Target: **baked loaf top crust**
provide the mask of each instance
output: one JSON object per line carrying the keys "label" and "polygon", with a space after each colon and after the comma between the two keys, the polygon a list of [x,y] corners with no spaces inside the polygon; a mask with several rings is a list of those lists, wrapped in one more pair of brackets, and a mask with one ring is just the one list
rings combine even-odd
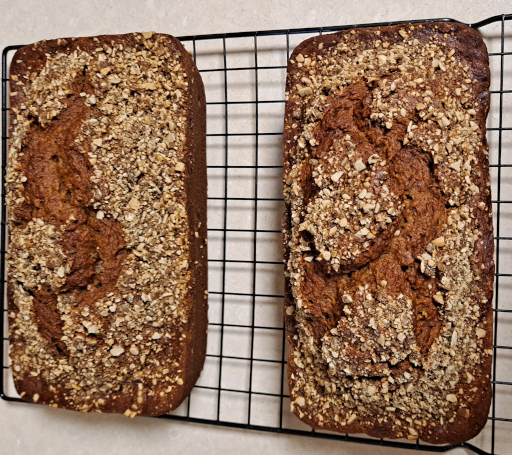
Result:
{"label": "baked loaf top crust", "polygon": [[284,190],[286,206],[283,225],[286,266],[286,328],[290,346],[288,371],[293,412],[313,427],[348,433],[363,432],[377,437],[421,439],[430,443],[457,443],[474,437],[486,423],[491,395],[493,253],[492,212],[485,122],[489,106],[489,68],[485,45],[477,32],[457,23],[428,23],[350,30],[306,40],[296,48],[288,64],[284,140]]}
{"label": "baked loaf top crust", "polygon": [[36,43],[16,51],[11,68],[11,109],[14,119],[10,132],[9,157],[6,180],[9,228],[8,287],[11,354],[16,389],[25,400],[83,411],[122,412],[129,416],[163,414],[176,407],[189,393],[203,366],[206,344],[206,181],[204,88],[196,66],[179,41],[172,36],[152,33],[61,39]]}

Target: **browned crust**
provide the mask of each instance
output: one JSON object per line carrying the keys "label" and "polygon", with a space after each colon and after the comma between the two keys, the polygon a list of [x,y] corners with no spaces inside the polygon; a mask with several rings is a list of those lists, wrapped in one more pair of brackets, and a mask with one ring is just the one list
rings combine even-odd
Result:
{"label": "browned crust", "polygon": [[[206,154],[206,102],[203,82],[195,63],[178,39],[170,37],[177,48],[181,50],[182,64],[188,76],[189,88],[189,107],[192,113],[187,128],[187,143],[185,147],[186,159],[185,168],[190,170],[186,177],[185,184],[187,200],[187,213],[189,221],[190,230],[188,234],[190,248],[191,264],[197,264],[193,268],[190,284],[192,288],[190,292],[193,303],[189,326],[187,329],[189,342],[185,345],[183,353],[184,363],[190,365],[185,372],[185,385],[182,389],[181,397],[176,399],[175,409],[189,395],[202,370],[206,353],[208,318],[207,286],[208,282],[207,245],[203,239],[207,239],[207,177]],[[195,236],[196,230],[200,236]]]}
{"label": "browned crust", "polygon": [[[183,365],[183,385],[177,387],[163,398],[145,395],[144,403],[140,405],[138,414],[149,416],[162,415],[179,406],[190,393],[202,370],[206,354],[207,328],[208,324],[207,311],[207,251],[205,239],[207,238],[207,221],[206,198],[207,188],[206,165],[206,105],[203,82],[192,58],[177,38],[164,34],[157,34],[168,39],[179,53],[178,59],[187,74],[189,95],[186,101],[189,114],[189,120],[186,133],[185,156],[184,160],[188,171],[185,176],[186,206],[190,229],[188,235],[190,250],[191,277],[189,284],[190,291],[184,302],[189,308],[190,315],[187,324],[182,328],[187,337],[177,347],[180,354],[178,361]],[[18,76],[20,81],[28,73],[39,73],[45,65],[48,54],[72,52],[78,48],[87,51],[92,51],[100,45],[122,44],[125,46],[136,43],[132,34],[124,35],[103,35],[91,37],[58,39],[38,42],[36,48],[31,44],[19,49],[14,55],[10,69],[10,76]],[[25,377],[15,380],[15,387],[25,401],[34,402],[34,395],[39,395],[38,403],[47,405],[51,402],[58,407],[72,409],[64,399],[59,399],[49,388],[51,384],[47,384],[39,377]],[[118,393],[104,405],[96,405],[96,412],[123,413],[137,400],[137,391],[130,394]],[[16,96],[10,97],[11,108],[19,109],[26,99],[23,91],[19,90]],[[7,298],[9,311],[15,311],[12,284],[8,278]],[[16,125],[11,123],[10,128],[11,135],[15,131]],[[15,341],[9,333],[10,343]]]}
{"label": "browned crust", "polygon": [[[422,23],[423,28],[416,27],[410,38],[425,43],[432,34],[445,33],[447,46],[454,49],[468,62],[470,77],[477,80],[478,106],[475,120],[482,132],[482,146],[477,153],[480,165],[481,177],[475,182],[481,192],[470,201],[475,210],[479,202],[484,202],[488,208],[492,207],[490,192],[486,191],[490,178],[487,152],[488,146],[485,136],[486,130],[486,122],[490,101],[490,77],[488,53],[481,36],[476,30],[459,23]],[[471,386],[461,382],[457,385],[469,394],[469,389],[477,385],[479,392],[472,394],[473,401],[469,407],[471,418],[465,418],[461,408],[453,423],[429,422],[424,432],[419,435],[419,439],[432,444],[457,444],[468,440],[476,436],[486,424],[492,397],[491,376],[492,356],[486,356],[480,367],[480,373]],[[483,349],[492,349],[493,343],[492,325],[493,317],[492,305],[494,274],[494,246],[492,216],[492,209],[482,211],[476,210],[481,240],[476,243],[471,265],[474,269],[484,267],[480,280],[475,286],[474,293],[486,297],[487,303],[480,303],[482,314],[481,320],[486,322],[487,332],[484,338]],[[294,411],[301,420],[316,429],[327,430],[345,433],[364,433],[377,438],[396,438],[390,426],[379,424],[376,415],[371,425],[362,425],[358,422],[341,427],[333,420],[323,421],[323,425],[319,425],[319,419],[315,416],[311,419],[305,414],[300,418],[299,411],[295,406]],[[294,61],[298,54],[309,55],[321,54],[339,42],[343,36],[353,31],[346,30],[337,33],[310,38],[297,46],[289,59]],[[285,123],[283,139],[283,179],[285,182],[291,169],[291,161],[296,145],[291,125],[295,121],[292,117],[292,104],[287,102],[285,110]],[[375,40],[373,31],[381,30],[380,38],[392,44],[398,42],[397,32],[409,25],[354,29],[360,41],[372,42]],[[285,313],[285,328],[289,343],[288,380],[291,391],[295,385],[292,376],[298,369],[293,360],[293,353],[297,348],[297,343],[293,338],[296,333],[295,318]],[[290,253],[288,246],[291,226],[291,216],[287,205],[282,220],[283,244],[285,263],[287,263]],[[288,61],[286,93],[290,93],[293,81],[292,76],[301,70]],[[294,303],[289,280],[285,277],[285,308]],[[319,43],[323,43],[323,50],[318,49]],[[295,399],[292,392],[291,401]],[[454,36],[449,35],[453,30]]]}

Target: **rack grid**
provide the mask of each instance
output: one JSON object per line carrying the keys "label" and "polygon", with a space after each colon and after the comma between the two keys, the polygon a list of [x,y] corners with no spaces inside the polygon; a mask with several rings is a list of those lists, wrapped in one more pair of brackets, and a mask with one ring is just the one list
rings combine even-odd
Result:
{"label": "rack grid", "polygon": [[[512,400],[509,396],[512,383],[512,336],[508,336],[507,326],[512,323],[512,306],[507,303],[505,293],[512,291],[512,252],[507,242],[512,241],[507,222],[512,220],[512,159],[512,61],[512,30],[506,29],[512,15],[500,15],[469,25],[482,33],[489,49],[491,73],[491,109],[488,122],[496,252],[496,266],[494,312],[494,359],[492,375],[493,401],[487,425],[479,436],[470,442],[457,445],[432,446],[418,441],[414,443],[316,431],[301,423],[289,410],[289,398],[286,380],[287,347],[282,318],[284,284],[281,242],[280,217],[284,209],[281,180],[282,166],[281,148],[286,64],[293,48],[307,37],[354,28],[430,22],[459,22],[448,18],[353,25],[207,35],[184,36],[179,38],[192,54],[205,82],[207,104],[209,288],[210,322],[207,357],[202,375],[188,399],[175,411],[160,418],[252,430],[435,452],[446,452],[456,447],[462,447],[481,455],[505,453],[507,434],[512,428]],[[3,308],[0,329],[3,342],[1,353],[0,398],[9,401],[22,402],[14,388],[9,368],[5,287],[5,262],[7,230],[5,196],[5,165],[7,158],[9,106],[7,69],[14,53],[21,45],[5,47],[2,56],[2,175],[0,242],[0,293]]]}

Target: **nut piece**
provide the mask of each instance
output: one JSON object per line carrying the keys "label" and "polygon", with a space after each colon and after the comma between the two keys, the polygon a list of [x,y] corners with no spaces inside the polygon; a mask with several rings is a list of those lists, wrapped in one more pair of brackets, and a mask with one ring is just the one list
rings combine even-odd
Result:
{"label": "nut piece", "polygon": [[115,75],[111,75],[108,77],[108,81],[112,84],[119,84],[121,82],[121,78],[119,76]]}
{"label": "nut piece", "polygon": [[146,39],[150,39],[153,35],[154,32],[142,32],[143,37]]}
{"label": "nut piece", "polygon": [[375,154],[371,155],[368,160],[368,164],[374,164],[378,162],[379,160],[379,156],[376,152]]}
{"label": "nut piece", "polygon": [[134,210],[138,210],[141,206],[141,202],[136,198],[133,198],[129,201],[128,206],[128,207]]}
{"label": "nut piece", "polygon": [[336,183],[337,182],[338,182],[342,174],[342,171],[339,171],[337,172],[331,176],[331,180]]}
{"label": "nut piece", "polygon": [[366,167],[361,158],[359,158],[353,165],[356,170],[360,172],[361,171],[365,169]]}
{"label": "nut piece", "polygon": [[305,61],[303,60],[305,60],[303,55],[302,54],[298,54],[296,57],[296,61],[301,63]]}
{"label": "nut piece", "polygon": [[119,346],[114,346],[110,351],[111,355],[116,357],[119,356],[124,353],[124,348],[123,348]]}
{"label": "nut piece", "polygon": [[347,422],[348,425],[352,424],[357,418],[357,414],[353,413],[355,414],[352,414],[349,418]]}
{"label": "nut piece", "polygon": [[313,92],[311,88],[309,87],[304,87],[298,90],[298,94],[302,97],[308,96],[313,94]]}
{"label": "nut piece", "polygon": [[305,405],[305,401],[304,397],[300,396],[296,398],[295,402],[298,406],[302,406],[301,407]]}
{"label": "nut piece", "polygon": [[457,161],[449,165],[449,167],[457,172],[460,172],[460,169],[462,161],[460,160]]}
{"label": "nut piece", "polygon": [[433,298],[436,302],[440,304],[444,304],[444,299],[442,295],[443,294],[435,294],[433,297]]}
{"label": "nut piece", "polygon": [[454,403],[458,402],[457,401],[457,396],[454,394],[448,394],[446,397],[447,401]]}
{"label": "nut piece", "polygon": [[361,238],[366,236],[370,231],[365,227],[362,228],[362,229],[358,231],[355,235],[357,238]]}
{"label": "nut piece", "polygon": [[181,162],[178,162],[176,165],[175,170],[179,172],[183,172],[185,169],[185,164]]}
{"label": "nut piece", "polygon": [[98,333],[99,330],[97,325],[91,324],[86,327],[89,334],[94,334]]}
{"label": "nut piece", "polygon": [[484,329],[478,328],[477,327],[476,332],[475,330],[478,339],[484,338],[486,335],[486,331]]}
{"label": "nut piece", "polygon": [[445,240],[443,236],[442,236],[433,240],[432,243],[433,244],[438,247],[446,246],[445,245]]}

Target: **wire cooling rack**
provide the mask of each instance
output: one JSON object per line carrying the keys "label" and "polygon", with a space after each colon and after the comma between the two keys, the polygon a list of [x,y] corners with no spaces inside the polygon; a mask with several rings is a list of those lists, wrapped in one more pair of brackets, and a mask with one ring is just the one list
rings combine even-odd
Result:
{"label": "wire cooling rack", "polygon": [[[494,365],[492,373],[493,403],[487,425],[479,436],[466,444],[437,446],[331,433],[311,430],[290,412],[286,372],[287,348],[283,326],[283,272],[280,221],[284,208],[282,196],[282,138],[286,68],[288,57],[295,46],[308,37],[363,26],[380,26],[424,22],[416,21],[180,37],[192,55],[202,75],[206,90],[208,129],[207,142],[208,158],[209,332],[207,356],[203,373],[189,398],[177,410],[163,418],[237,428],[434,452],[446,452],[456,447],[463,447],[478,454],[508,453],[512,423],[512,307],[506,297],[512,290],[512,145],[512,30],[506,27],[512,15],[500,15],[469,25],[482,33],[489,50],[492,81],[491,109],[488,121],[496,248]],[[2,53],[2,180],[0,275],[0,294],[3,299],[1,333],[3,340],[2,359],[3,373],[0,377],[0,397],[8,401],[21,401],[14,388],[9,367],[5,289],[6,212],[4,187],[8,134],[8,67],[17,46],[8,46]],[[433,19],[428,21],[456,21],[449,19]]]}

